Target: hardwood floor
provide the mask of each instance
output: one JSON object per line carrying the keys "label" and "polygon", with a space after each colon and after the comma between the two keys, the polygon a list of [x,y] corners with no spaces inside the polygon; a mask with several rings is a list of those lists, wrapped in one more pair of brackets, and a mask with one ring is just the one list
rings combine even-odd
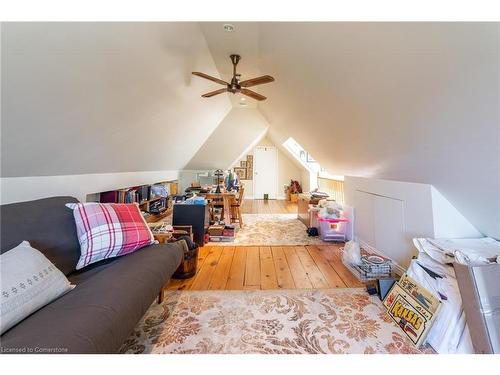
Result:
{"label": "hardwood floor", "polygon": [[[244,246],[205,246],[200,248],[197,273],[193,278],[185,280],[171,280],[166,289],[175,290],[202,290],[291,289],[361,287],[363,286],[342,263],[340,256],[339,245],[322,245],[320,246],[262,246],[258,247]],[[297,213],[297,204],[282,200],[244,200],[241,213],[248,214],[266,214]]]}
{"label": "hardwood floor", "polygon": [[323,245],[321,246],[284,246],[280,247],[272,246],[255,247],[207,246],[200,248],[197,274],[193,278],[186,280],[171,280],[166,289],[175,290],[208,290],[285,289],[330,288],[355,287],[363,287],[362,283],[358,281],[342,263],[340,257],[339,245]]}
{"label": "hardwood floor", "polygon": [[242,214],[276,214],[297,213],[297,204],[289,201],[283,200],[255,200],[249,199],[243,201],[242,209]]}

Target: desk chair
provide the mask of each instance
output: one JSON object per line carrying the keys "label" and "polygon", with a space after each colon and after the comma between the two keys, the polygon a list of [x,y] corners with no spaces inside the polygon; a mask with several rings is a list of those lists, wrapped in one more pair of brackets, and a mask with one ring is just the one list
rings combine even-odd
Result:
{"label": "desk chair", "polygon": [[213,222],[215,219],[215,209],[221,209],[221,213],[220,218],[222,219],[224,216],[224,207],[223,198],[221,197],[219,198],[215,198],[211,199],[209,203],[210,213],[210,218]]}
{"label": "desk chair", "polygon": [[239,189],[239,193],[237,198],[236,199],[231,205],[231,222],[235,222],[238,221],[240,228],[243,228],[243,221],[241,211],[241,206],[243,202],[244,192],[244,188],[243,184],[242,184]]}

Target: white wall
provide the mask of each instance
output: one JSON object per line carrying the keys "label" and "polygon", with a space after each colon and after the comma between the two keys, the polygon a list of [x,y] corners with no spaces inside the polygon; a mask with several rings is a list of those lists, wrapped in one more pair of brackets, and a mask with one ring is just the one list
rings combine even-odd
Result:
{"label": "white wall", "polygon": [[260,68],[264,74],[276,75],[276,82],[265,86],[263,93],[271,99],[258,105],[280,142],[292,136],[325,168],[332,174],[369,177],[430,184],[436,188],[470,221],[484,233],[500,239],[500,23],[453,22],[449,23],[417,22],[372,22],[274,23],[260,24],[259,38]]}
{"label": "white wall", "polygon": [[50,176],[22,177],[14,177],[2,178],[0,184],[0,194],[1,200],[0,204],[5,204],[54,196],[73,196],[83,202],[86,200],[86,196],[90,194],[138,185],[155,183],[155,182],[176,180],[178,177],[178,171],[164,171],[133,172],[123,173],[97,174]]}
{"label": "white wall", "polygon": [[344,181],[345,197],[346,204],[354,208],[354,228],[355,238],[391,258],[402,267],[406,267],[416,251],[411,240],[416,237],[451,237],[455,238],[474,237],[482,236],[455,208],[430,185],[424,184],[346,176]]}
{"label": "white wall", "polygon": [[1,37],[1,105],[2,109],[1,177],[46,176],[143,171],[176,170],[182,169],[219,124],[231,107],[228,95],[221,95],[207,100],[200,95],[213,89],[213,82],[190,75],[196,69],[218,77],[214,62],[198,23],[175,22],[149,23],[28,23],[3,23]]}
{"label": "white wall", "polygon": [[475,238],[482,237],[482,235],[458,210],[435,188],[431,186],[431,192],[433,208],[434,234],[434,238]]}
{"label": "white wall", "polygon": [[[365,243],[394,260],[403,267],[407,266],[411,258],[415,253],[411,240],[415,237],[433,237],[434,230],[432,217],[432,206],[430,186],[422,184],[408,183],[346,176],[344,182],[345,203],[354,208],[354,228],[355,238]],[[392,241],[389,245],[385,241],[388,236]]]}
{"label": "white wall", "polygon": [[269,125],[265,119],[257,109],[253,108],[233,108],[222,121],[187,164],[184,169],[193,170],[210,170],[221,169],[226,170],[246,151],[253,145],[264,137],[268,129]]}
{"label": "white wall", "polygon": [[[277,186],[277,199],[286,199],[283,187],[284,184],[289,185],[291,180],[297,180],[302,186],[303,169],[298,167],[284,151],[269,138],[265,138],[258,142],[256,146],[271,146],[276,147],[278,156]],[[253,180],[244,180],[245,188],[245,196],[250,199],[254,199],[253,192]],[[246,161],[246,155],[253,155],[253,149],[251,150],[235,162],[231,167],[239,166],[241,161]]]}

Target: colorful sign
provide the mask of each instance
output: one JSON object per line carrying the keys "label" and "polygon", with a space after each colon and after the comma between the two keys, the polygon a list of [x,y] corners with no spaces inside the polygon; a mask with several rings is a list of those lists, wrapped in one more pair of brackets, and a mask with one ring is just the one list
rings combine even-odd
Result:
{"label": "colorful sign", "polygon": [[412,342],[417,347],[423,344],[442,303],[429,292],[420,286],[405,274],[398,282],[393,285],[383,302],[384,306],[388,309],[388,314]]}

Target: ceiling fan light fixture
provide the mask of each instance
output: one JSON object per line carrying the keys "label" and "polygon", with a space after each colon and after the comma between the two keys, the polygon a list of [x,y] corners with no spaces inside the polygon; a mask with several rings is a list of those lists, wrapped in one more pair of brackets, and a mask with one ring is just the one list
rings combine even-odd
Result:
{"label": "ceiling fan light fixture", "polygon": [[[236,72],[237,65],[241,58],[239,54],[230,54],[230,58],[233,65],[233,75],[229,83],[228,82],[201,72],[192,72],[192,74],[217,83],[226,87],[202,95],[202,97],[207,98],[220,94],[228,92],[234,94],[240,94],[244,96],[249,97],[258,101],[262,101],[267,99],[266,97],[247,88],[259,85],[274,82],[274,78],[270,75],[266,75],[242,81],[239,80],[241,75]],[[240,98],[240,103],[242,106],[245,102],[245,99]]]}
{"label": "ceiling fan light fixture", "polygon": [[233,32],[235,28],[235,26],[231,24],[227,23],[223,25],[224,30],[227,32]]}

